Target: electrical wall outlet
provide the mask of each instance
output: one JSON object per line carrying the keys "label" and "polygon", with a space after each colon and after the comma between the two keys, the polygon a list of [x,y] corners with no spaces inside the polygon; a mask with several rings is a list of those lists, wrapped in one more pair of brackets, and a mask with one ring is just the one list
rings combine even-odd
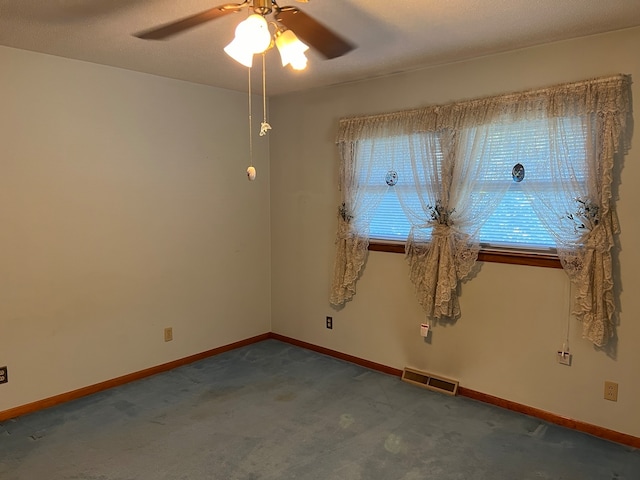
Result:
{"label": "electrical wall outlet", "polygon": [[172,341],[173,339],[172,327],[168,327],[164,329],[164,341],[167,342]]}
{"label": "electrical wall outlet", "polygon": [[3,366],[5,367],[0,367],[0,384],[7,383],[8,381],[8,371],[7,366]]}
{"label": "electrical wall outlet", "polygon": [[327,316],[326,319],[326,328],[328,329],[332,329],[333,327],[333,320],[331,316]]}
{"label": "electrical wall outlet", "polygon": [[618,384],[614,382],[609,381],[605,381],[604,386],[604,399],[612,401],[617,402],[618,394]]}
{"label": "electrical wall outlet", "polygon": [[558,351],[557,352],[557,362],[562,365],[571,366],[571,354],[567,351],[560,350]]}

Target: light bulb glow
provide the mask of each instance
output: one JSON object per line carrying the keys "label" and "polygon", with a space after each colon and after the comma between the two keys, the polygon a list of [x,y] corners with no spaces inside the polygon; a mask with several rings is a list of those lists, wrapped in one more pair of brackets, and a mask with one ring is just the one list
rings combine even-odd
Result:
{"label": "light bulb glow", "polygon": [[238,25],[235,32],[235,37],[246,46],[247,50],[248,50],[255,54],[264,52],[269,47],[271,40],[271,35],[269,31],[267,22],[263,16],[256,14],[252,14],[245,20]]}
{"label": "light bulb glow", "polygon": [[307,67],[307,59],[304,53],[310,48],[298,39],[292,30],[287,30],[278,34],[277,34],[275,42],[280,53],[283,67],[289,64],[296,70],[301,70]]}
{"label": "light bulb glow", "polygon": [[291,67],[295,70],[303,70],[306,68],[307,64],[307,60],[306,56],[302,53],[301,54],[292,59],[290,63]]}

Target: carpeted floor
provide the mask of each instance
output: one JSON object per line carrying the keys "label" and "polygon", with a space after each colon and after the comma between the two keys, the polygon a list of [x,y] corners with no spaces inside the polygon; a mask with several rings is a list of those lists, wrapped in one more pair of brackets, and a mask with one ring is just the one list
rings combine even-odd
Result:
{"label": "carpeted floor", "polygon": [[252,479],[385,480],[503,480],[553,479],[558,480],[640,480],[640,451],[462,397],[452,397],[410,385],[396,378],[273,340],[268,340],[79,400],[0,424],[0,480],[248,480]]}

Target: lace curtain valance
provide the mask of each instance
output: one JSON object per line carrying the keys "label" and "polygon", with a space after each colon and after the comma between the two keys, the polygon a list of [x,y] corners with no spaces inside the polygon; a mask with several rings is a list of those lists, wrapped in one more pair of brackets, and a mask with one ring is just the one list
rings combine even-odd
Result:
{"label": "lace curtain valance", "polygon": [[[612,76],[540,89],[464,101],[442,105],[434,105],[421,108],[377,115],[345,118],[340,120],[336,143],[354,142],[362,139],[401,135],[422,132],[433,132],[445,129],[457,129],[490,123],[540,118],[548,118],[591,114],[614,115],[619,123],[616,129],[619,133],[628,132],[627,123],[631,121],[631,77],[626,75]],[[630,135],[624,137],[625,148],[629,147]]]}
{"label": "lace curtain valance", "polygon": [[[396,150],[388,146],[398,139],[407,154],[391,160],[414,174],[413,184],[397,190],[402,207],[412,224],[405,247],[411,278],[422,306],[430,319],[455,318],[460,315],[457,285],[468,275],[476,260],[479,249],[478,231],[501,199],[506,188],[492,186],[490,194],[477,194],[490,189],[479,188],[491,164],[492,138],[503,125],[514,129],[531,120],[543,124],[549,138],[548,169],[557,179],[553,192],[541,192],[523,182],[523,189],[535,205],[534,209],[555,240],[562,265],[576,287],[574,313],[583,323],[585,336],[597,345],[604,345],[612,334],[614,309],[611,258],[613,239],[619,228],[611,196],[612,173],[615,155],[625,153],[630,146],[631,126],[631,78],[624,74],[546,88],[379,115],[349,118],[340,120],[337,142],[341,157],[340,174],[341,203],[337,236],[337,248],[330,302],[340,306],[353,297],[357,280],[368,255],[370,213],[376,209],[387,186],[362,192],[361,183],[371,172],[366,159],[376,149],[388,149],[391,158]],[[567,154],[565,131],[569,122],[578,131],[585,131],[588,181],[579,183],[572,173],[571,159]],[[597,213],[590,224],[566,222],[569,216],[574,220],[583,214],[585,204]],[[419,202],[402,200],[407,188],[413,188]],[[514,149],[514,163],[519,156]]]}

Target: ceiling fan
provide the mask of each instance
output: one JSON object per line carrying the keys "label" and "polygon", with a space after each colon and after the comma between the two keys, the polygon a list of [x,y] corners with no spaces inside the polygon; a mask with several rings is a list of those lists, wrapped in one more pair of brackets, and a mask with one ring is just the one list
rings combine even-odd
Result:
{"label": "ceiling fan", "polygon": [[[280,7],[275,0],[247,0],[237,4],[232,3],[220,5],[193,15],[186,17],[170,23],[139,32],[133,35],[141,39],[158,40],[165,39],[199,25],[233,13],[237,13],[245,8],[252,9],[254,13],[265,16],[272,14],[277,23],[292,31],[307,44],[315,49],[327,59],[337,58],[353,50],[355,46],[348,41],[296,7],[290,6]],[[303,2],[306,0],[297,0]]]}

